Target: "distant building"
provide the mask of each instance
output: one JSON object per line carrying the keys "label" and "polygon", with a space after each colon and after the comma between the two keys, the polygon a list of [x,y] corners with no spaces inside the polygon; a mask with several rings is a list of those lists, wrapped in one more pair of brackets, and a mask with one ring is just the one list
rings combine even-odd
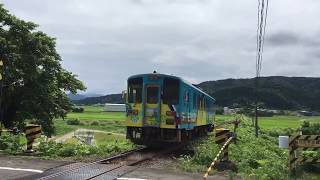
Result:
{"label": "distant building", "polygon": [[300,115],[307,116],[311,116],[314,114],[312,112],[308,111],[300,111],[298,112]]}
{"label": "distant building", "polygon": [[224,107],[224,114],[233,114],[238,112],[241,111],[241,108],[232,108]]}
{"label": "distant building", "polygon": [[126,110],[126,105],[124,104],[116,104],[106,103],[105,106],[105,111],[110,112],[125,112]]}

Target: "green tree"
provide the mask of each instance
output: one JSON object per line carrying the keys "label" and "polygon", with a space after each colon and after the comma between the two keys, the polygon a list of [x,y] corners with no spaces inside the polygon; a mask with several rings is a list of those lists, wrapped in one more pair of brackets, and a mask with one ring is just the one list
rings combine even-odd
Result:
{"label": "green tree", "polygon": [[33,119],[37,121],[41,124],[45,133],[50,136],[54,132],[53,121],[54,118],[65,117],[67,112],[71,110],[71,103],[65,92],[70,92],[74,94],[79,90],[85,90],[83,83],[77,79],[75,75],[61,67],[61,58],[55,48],[55,39],[48,36],[43,32],[36,30],[37,25],[31,22],[27,22],[19,19],[12,15],[0,3],[0,58],[4,61],[3,72],[3,79],[1,82],[2,87],[1,106],[1,118],[5,127],[10,127],[23,125],[26,119]]}

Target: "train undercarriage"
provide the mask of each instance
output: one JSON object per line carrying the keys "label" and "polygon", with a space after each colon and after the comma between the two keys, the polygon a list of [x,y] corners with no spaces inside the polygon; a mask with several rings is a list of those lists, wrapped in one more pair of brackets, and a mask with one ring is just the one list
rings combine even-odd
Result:
{"label": "train undercarriage", "polygon": [[142,145],[153,146],[161,146],[164,144],[177,144],[185,142],[187,142],[196,138],[207,135],[208,133],[213,131],[213,126],[210,124],[201,126],[194,127],[194,128],[189,130],[183,129],[169,129],[154,127],[127,127],[127,139],[129,139],[136,144]]}

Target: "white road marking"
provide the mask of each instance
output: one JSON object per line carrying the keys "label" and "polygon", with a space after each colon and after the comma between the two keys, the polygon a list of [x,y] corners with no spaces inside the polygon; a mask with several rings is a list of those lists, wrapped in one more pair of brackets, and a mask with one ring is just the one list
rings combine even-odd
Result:
{"label": "white road marking", "polygon": [[130,178],[120,177],[116,179],[119,180],[148,180],[146,179],[134,178]]}
{"label": "white road marking", "polygon": [[34,172],[39,173],[43,173],[43,171],[42,170],[30,169],[15,168],[9,167],[0,167],[0,170],[8,170],[21,171]]}

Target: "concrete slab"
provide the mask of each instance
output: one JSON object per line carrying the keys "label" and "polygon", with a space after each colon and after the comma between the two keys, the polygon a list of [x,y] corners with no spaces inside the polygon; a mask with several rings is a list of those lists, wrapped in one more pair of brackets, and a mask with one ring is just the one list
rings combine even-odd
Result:
{"label": "concrete slab", "polygon": [[43,171],[63,165],[71,163],[72,162],[64,161],[42,160],[42,159],[26,156],[10,156],[0,155],[0,179],[16,179],[35,174],[39,174]]}

